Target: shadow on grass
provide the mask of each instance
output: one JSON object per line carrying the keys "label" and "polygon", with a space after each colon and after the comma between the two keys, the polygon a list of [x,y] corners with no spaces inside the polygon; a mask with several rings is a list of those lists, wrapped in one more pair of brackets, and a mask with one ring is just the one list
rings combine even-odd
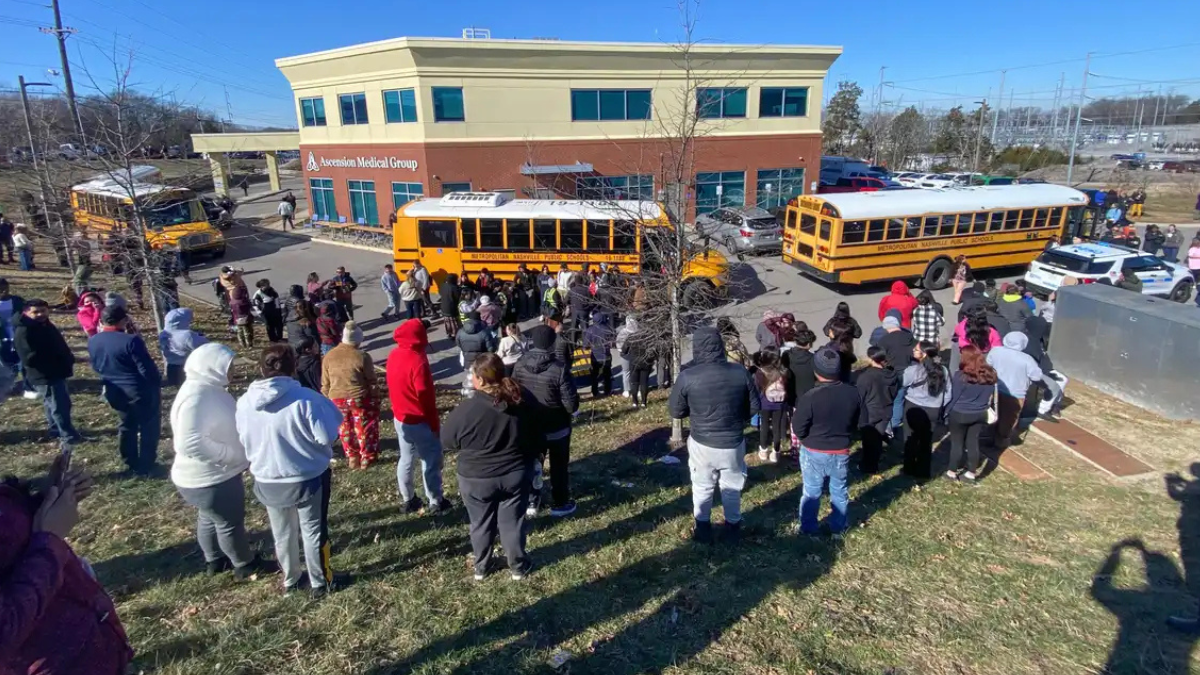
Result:
{"label": "shadow on grass", "polygon": [[[842,548],[840,542],[779,534],[779,523],[794,523],[797,494],[791,490],[749,512],[741,544],[736,548],[724,543],[710,548],[687,543],[667,552],[641,559],[608,576],[578,585],[450,637],[430,643],[406,659],[371,669],[367,675],[383,675],[436,667],[438,672],[460,674],[483,672],[507,673],[520,670],[531,649],[543,650],[565,643],[591,628],[613,620],[668,594],[658,609],[572,660],[570,672],[612,675],[657,672],[682,665],[720,639],[724,633],[778,589],[801,591],[824,576],[835,564]],[[604,533],[590,533],[560,544],[531,551],[540,565],[633,535],[629,530],[644,532],[657,528],[659,517],[677,513],[691,498],[686,495],[613,524]],[[858,523],[885,509],[917,483],[897,475],[871,487],[852,503],[851,522]],[[454,658],[458,652],[478,653],[480,644],[506,644],[451,668],[449,663],[434,663]],[[824,663],[820,655],[811,653],[809,667]],[[855,670],[838,663],[834,672],[854,674]]]}

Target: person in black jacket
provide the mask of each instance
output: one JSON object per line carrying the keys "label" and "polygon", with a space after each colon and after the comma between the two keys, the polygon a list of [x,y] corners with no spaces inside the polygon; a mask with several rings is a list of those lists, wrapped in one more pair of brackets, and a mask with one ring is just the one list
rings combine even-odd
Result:
{"label": "person in black jacket", "polygon": [[253,304],[258,311],[264,322],[269,343],[283,341],[285,327],[278,294],[271,285],[269,280],[264,278],[255,283],[257,290],[253,298]]}
{"label": "person in black jacket", "polygon": [[472,311],[467,316],[467,320],[463,325],[456,337],[456,343],[461,351],[461,361],[465,373],[463,385],[464,395],[470,395],[473,390],[471,383],[470,366],[479,355],[495,351],[499,345],[494,333],[486,328],[481,321],[479,313]]}
{"label": "person in black jacket", "polygon": [[23,365],[26,381],[41,396],[46,417],[48,435],[52,438],[59,438],[69,443],[81,442],[82,438],[73,426],[71,419],[71,401],[66,382],[73,374],[75,359],[74,354],[59,331],[50,320],[48,302],[34,298],[25,304],[14,331],[15,349]]}
{"label": "person in black jacket", "polygon": [[822,331],[828,336],[835,322],[843,321],[847,322],[852,326],[851,330],[853,339],[859,339],[862,335],[862,330],[860,324],[851,315],[848,303],[844,302],[839,302],[836,307],[833,316],[828,320]]}
{"label": "person in black jacket", "polygon": [[539,428],[534,412],[522,399],[522,394],[514,381],[503,376],[504,368],[502,360],[494,354],[482,354],[468,365],[476,395],[463,400],[450,414],[441,428],[440,437],[444,449],[458,452],[456,471],[460,493],[470,520],[470,538],[474,556],[474,579],[479,581],[485,578],[491,564],[494,540],[500,536],[512,580],[522,580],[533,568],[526,550],[525,515],[532,487],[534,458],[539,448]]}
{"label": "person in black jacket", "polygon": [[623,343],[621,353],[629,367],[629,373],[626,377],[625,387],[629,390],[633,409],[648,406],[649,379],[657,360],[657,355],[651,343],[651,338],[643,329],[639,329],[627,336]]}
{"label": "person in black jacket", "polygon": [[554,310],[545,315],[544,324],[552,329],[556,336],[552,351],[556,359],[566,367],[569,377],[573,374],[575,359],[575,345],[574,332],[564,324],[561,312]]}
{"label": "person in black jacket", "polygon": [[896,371],[889,367],[886,351],[882,347],[874,346],[867,350],[868,366],[857,373],[856,385],[863,410],[864,423],[860,430],[862,445],[859,467],[863,473],[872,474],[877,473],[886,438],[890,437],[890,427],[899,386],[899,377]]}
{"label": "person in black jacket", "polygon": [[297,355],[295,379],[304,387],[319,392],[321,391],[322,369],[322,359],[318,341],[310,337],[303,337],[295,348]]}
{"label": "person in black jacket", "polygon": [[[513,369],[513,379],[520,388],[523,400],[533,412],[540,425],[539,455],[549,455],[551,484],[551,516],[562,517],[575,512],[576,504],[570,497],[569,473],[570,447],[573,414],[578,410],[579,398],[569,371],[551,352],[555,342],[554,330],[547,326],[536,326],[527,333],[532,345],[518,360]],[[530,515],[535,515],[540,501],[542,466],[539,460],[534,467],[534,490],[529,506]]]}
{"label": "person in black jacket", "polygon": [[824,347],[814,355],[814,368],[819,384],[798,401],[793,417],[793,432],[801,442],[801,464],[803,475],[803,488],[800,506],[801,533],[812,535],[818,532],[817,517],[825,479],[829,478],[831,509],[828,526],[833,534],[839,535],[847,529],[849,498],[847,480],[850,448],[854,431],[868,424],[869,417],[864,414],[859,392],[853,386],[841,381],[841,356],[833,347]]}
{"label": "person in black jacket", "polygon": [[816,385],[816,380],[812,362],[813,356],[811,349],[816,339],[815,335],[811,330],[798,331],[796,337],[797,347],[790,349],[782,354],[782,363],[787,371],[788,401],[788,408],[794,408],[796,401]]}
{"label": "person in black jacket", "polygon": [[670,392],[668,408],[672,419],[690,419],[690,433],[687,441],[695,523],[693,538],[702,544],[711,541],[712,533],[710,520],[714,494],[719,485],[727,535],[734,542],[739,537],[741,521],[740,496],[745,483],[745,429],[751,418],[760,413],[760,401],[752,378],[744,367],[727,362],[722,337],[714,327],[700,327],[693,334],[693,359],[691,365],[680,373]]}
{"label": "person in black jacket", "polygon": [[568,294],[572,328],[577,333],[581,333],[588,327],[592,304],[592,299],[585,276],[576,275],[572,279],[570,289]]}
{"label": "person in black jacket", "polygon": [[461,299],[461,293],[458,275],[449,272],[438,286],[440,306],[444,329],[451,340],[455,340],[458,331],[461,327],[458,306]]}

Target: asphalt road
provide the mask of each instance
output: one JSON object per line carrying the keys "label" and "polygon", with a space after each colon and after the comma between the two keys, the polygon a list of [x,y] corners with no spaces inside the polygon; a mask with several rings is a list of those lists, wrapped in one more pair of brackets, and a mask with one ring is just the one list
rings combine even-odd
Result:
{"label": "asphalt road", "polygon": [[[182,293],[208,302],[215,300],[209,284],[223,263],[243,267],[249,287],[265,276],[283,296],[291,284],[303,284],[308,273],[315,270],[324,280],[333,274],[336,267],[344,265],[360,285],[354,297],[357,318],[363,325],[366,351],[381,364],[393,345],[391,334],[397,324],[379,319],[386,302],[378,285],[382,266],[391,262],[389,253],[356,249],[255,228],[236,226],[227,233],[228,251],[225,260],[203,262],[192,267],[193,286],[181,286]],[[758,348],[753,335],[765,309],[792,313],[818,334],[839,301],[846,301],[865,331],[857,346],[858,354],[866,351],[866,337],[878,323],[877,309],[880,300],[888,291],[890,283],[859,287],[833,287],[813,280],[782,263],[778,256],[749,258],[743,263],[732,262],[733,296],[728,304],[718,310],[718,315],[732,317],[749,349]],[[456,383],[461,376],[457,350],[440,329],[432,331],[430,357],[436,380]],[[953,291],[947,289],[934,294],[949,309]],[[996,278],[1001,281],[1016,278],[1023,270],[1003,270]],[[945,327],[944,336],[948,336],[952,326]]]}

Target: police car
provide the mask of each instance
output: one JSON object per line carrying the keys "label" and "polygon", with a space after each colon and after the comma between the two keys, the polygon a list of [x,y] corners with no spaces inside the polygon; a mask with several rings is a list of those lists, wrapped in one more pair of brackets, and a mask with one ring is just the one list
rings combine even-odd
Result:
{"label": "police car", "polygon": [[1186,267],[1128,247],[1099,242],[1062,246],[1044,251],[1030,264],[1024,279],[1029,289],[1044,296],[1058,289],[1067,277],[1074,278],[1078,284],[1100,283],[1115,284],[1119,279],[1123,269],[1132,269],[1143,283],[1143,294],[1168,298],[1177,302],[1186,302],[1191,296],[1194,286],[1193,278]]}

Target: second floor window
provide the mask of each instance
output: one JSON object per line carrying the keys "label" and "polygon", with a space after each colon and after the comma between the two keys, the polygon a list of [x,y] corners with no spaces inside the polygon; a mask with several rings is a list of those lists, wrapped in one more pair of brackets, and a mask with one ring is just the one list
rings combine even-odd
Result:
{"label": "second floor window", "polygon": [[300,99],[303,126],[309,127],[314,126],[326,126],[326,119],[324,103],[322,97],[314,97]]}
{"label": "second floor window", "polygon": [[760,117],[800,117],[807,116],[807,88],[775,88],[763,87],[760,92]]}
{"label": "second floor window", "polygon": [[452,121],[465,121],[465,108],[462,88],[452,87],[432,87],[432,93],[435,121],[439,122]]}
{"label": "second floor window", "polygon": [[367,124],[368,120],[366,99],[364,93],[358,93],[354,94],[345,94],[339,95],[339,101],[342,125],[348,125]]}
{"label": "second floor window", "polygon": [[606,121],[647,120],[651,119],[651,90],[645,89],[626,90],[622,89],[572,89],[571,95],[572,121]]}
{"label": "second floor window", "polygon": [[697,113],[700,118],[705,119],[732,118],[746,118],[747,100],[747,88],[702,88],[697,90]]}
{"label": "second floor window", "polygon": [[415,93],[413,89],[402,89],[383,92],[385,112],[385,119],[387,123],[406,123],[417,122],[417,110],[415,98]]}

